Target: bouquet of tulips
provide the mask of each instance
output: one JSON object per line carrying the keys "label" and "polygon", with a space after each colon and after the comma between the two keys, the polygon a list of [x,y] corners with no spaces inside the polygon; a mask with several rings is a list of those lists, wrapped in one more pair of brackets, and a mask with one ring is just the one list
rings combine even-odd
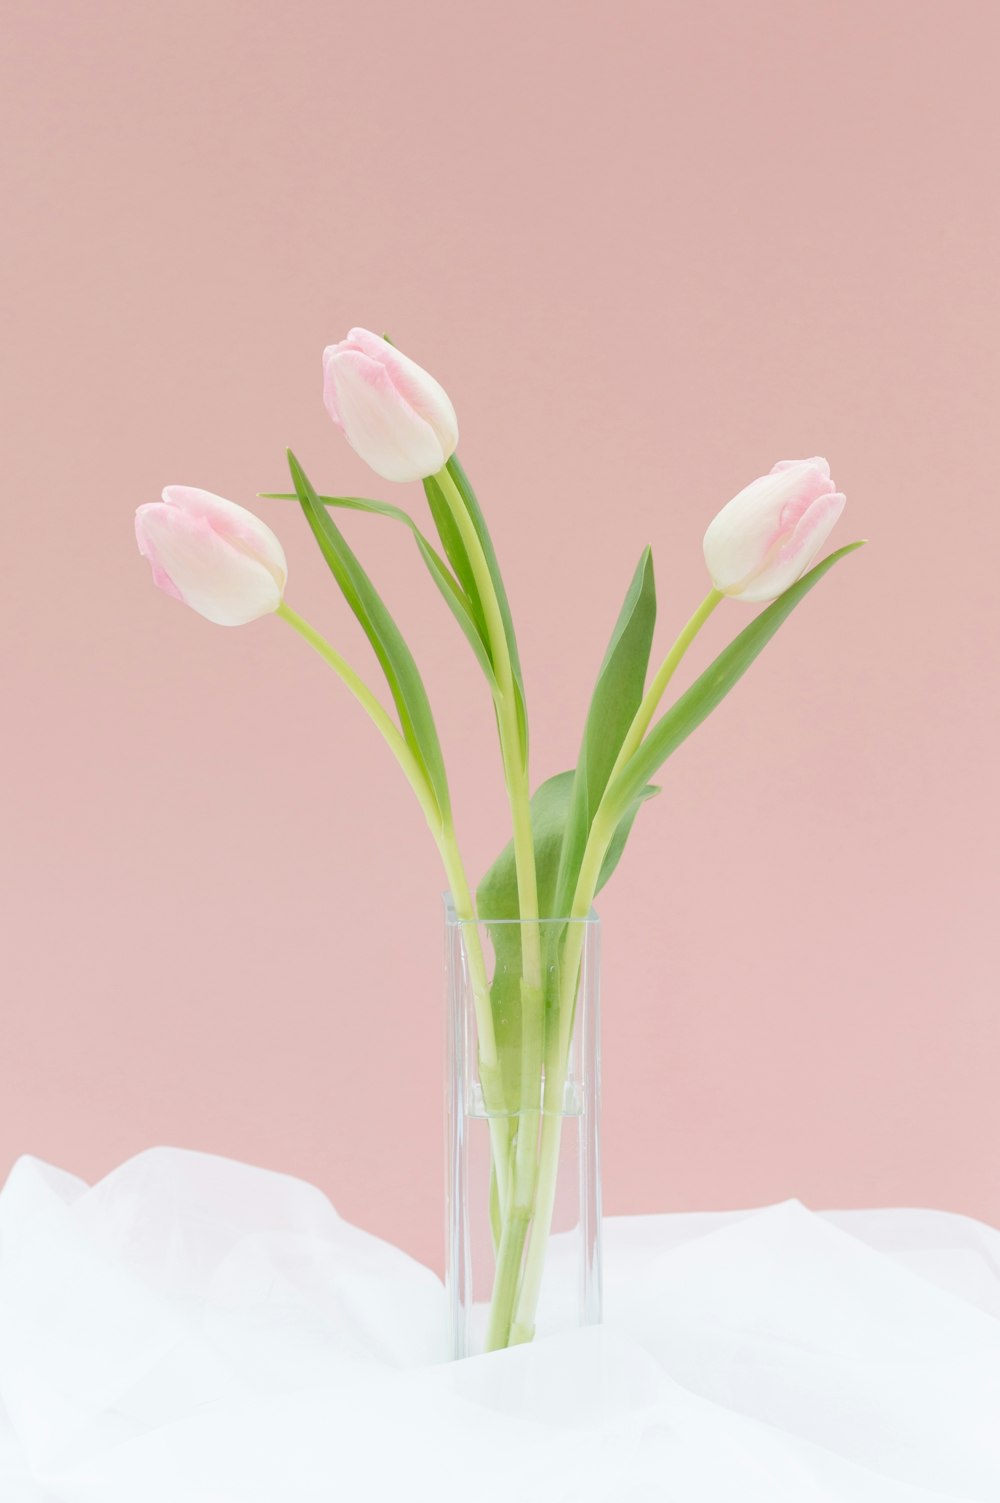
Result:
{"label": "bouquet of tulips", "polygon": [[[531,1338],[537,1274],[548,1234],[544,1189],[557,1149],[537,1111],[544,1083],[562,1079],[572,1026],[580,926],[566,922],[558,969],[542,953],[553,920],[585,918],[619,859],[640,805],[657,790],[650,781],[665,760],[723,699],[802,598],[857,542],[814,562],[846,503],[822,458],[781,462],[740,491],[711,521],[703,539],[710,587],[653,673],[649,672],[657,605],[650,548],[638,560],[597,676],[576,767],[531,789],[527,703],[510,606],[483,512],[457,455],[458,425],[453,405],[438,382],[385,338],[355,328],[324,354],[324,400],[331,418],[357,453],[386,481],[422,484],[436,543],[404,509],[385,501],[317,492],[298,460],[288,453],[293,490],[265,498],[298,502],[340,590],[366,633],[391,696],[394,714],[340,652],[286,602],[287,560],[275,532],[245,508],[201,489],[168,485],[161,500],[138,507],[135,534],[158,587],[219,625],[236,626],[273,613],[299,633],[325,660],[371,719],[414,791],[441,857],[457,915],[468,921],[520,920],[516,976],[520,1012],[513,1061],[497,997],[474,937],[470,956],[482,1091],[491,1114],[492,1192],[489,1200],[498,1265],[487,1344],[496,1347]],[[346,508],[402,523],[482,670],[493,703],[513,837],[473,892],[459,848],[445,763],[426,689],[403,634],[334,518]],[[724,598],[767,604],[689,688],[660,712],[670,681],[703,624]],[[536,1109],[529,1132],[511,1111],[528,1100]],[[524,1246],[533,1223],[528,1267]]]}

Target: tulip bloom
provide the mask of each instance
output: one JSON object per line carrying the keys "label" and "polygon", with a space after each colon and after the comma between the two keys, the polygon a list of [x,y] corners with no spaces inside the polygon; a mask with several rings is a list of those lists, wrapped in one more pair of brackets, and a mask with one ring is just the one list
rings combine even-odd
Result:
{"label": "tulip bloom", "polygon": [[324,402],[332,419],[354,449],[376,473],[388,480],[401,482],[425,479],[441,470],[458,445],[458,423],[452,403],[439,383],[418,365],[380,337],[364,329],[353,328],[345,340],[324,349]]}
{"label": "tulip bloom", "polygon": [[826,460],[818,457],[799,461],[779,461],[768,475],[755,480],[723,507],[707,528],[703,544],[705,561],[716,590],[732,598],[752,602],[771,601],[788,589],[812,564],[844,508],[846,497],[837,491]]}
{"label": "tulip bloom", "polygon": [[141,505],[136,511],[135,528],[140,553],[150,561],[154,584],[216,624],[228,626],[242,625],[279,609],[287,577],[286,559],[280,542],[268,527],[244,507],[206,491],[186,486],[168,486],[162,491],[163,501]]}

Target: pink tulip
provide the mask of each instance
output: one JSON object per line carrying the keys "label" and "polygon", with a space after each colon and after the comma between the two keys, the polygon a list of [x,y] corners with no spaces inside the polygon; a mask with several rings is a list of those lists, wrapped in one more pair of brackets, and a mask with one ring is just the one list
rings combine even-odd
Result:
{"label": "pink tulip", "polygon": [[724,595],[750,602],[770,601],[784,592],[807,570],[819,552],[844,508],[846,497],[836,490],[827,460],[817,457],[799,461],[779,461],[768,475],[755,480],[724,506],[707,528],[703,544],[705,561],[716,589]]}
{"label": "pink tulip", "polygon": [[385,340],[365,329],[353,328],[345,340],[324,350],[324,401],[330,415],[351,446],[374,471],[385,479],[402,482],[423,479],[438,472],[457,448],[458,428],[456,413],[444,389],[427,372]]}
{"label": "pink tulip", "polygon": [[207,491],[185,486],[168,486],[162,491],[163,501],[141,505],[136,511],[136,535],[140,553],[151,562],[154,584],[217,624],[229,626],[241,625],[279,609],[287,576],[286,559],[279,540],[267,526],[245,508]]}

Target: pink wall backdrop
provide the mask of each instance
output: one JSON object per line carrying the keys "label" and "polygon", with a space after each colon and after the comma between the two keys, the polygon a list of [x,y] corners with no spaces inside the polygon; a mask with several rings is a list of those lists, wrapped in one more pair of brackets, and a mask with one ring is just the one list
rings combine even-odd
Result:
{"label": "pink wall backdrop", "polygon": [[[342,1212],[436,1263],[442,1250],[442,950],[437,859],[407,787],[331,674],[276,620],[221,631],[154,591],[132,541],[132,509],[169,482],[196,483],[243,501],[284,482],[283,449],[291,443],[323,486],[423,503],[367,473],[328,424],[320,400],[320,350],[355,322],[387,331],[444,381],[461,414],[463,456],[489,512],[519,626],[531,703],[536,781],[572,763],[595,670],[638,553],[653,543],[661,601],[661,649],[705,590],[699,538],[718,505],[778,458],[825,452],[850,503],[837,537],[873,540],[816,593],[722,709],[676,756],[605,899],[606,1205],[611,1212],[749,1205],[797,1195],[813,1205],[931,1204],[1000,1222],[1000,1012],[996,982],[997,386],[996,6],[905,1],[510,4],[241,4],[234,0],[7,0],[2,84],[4,323],[3,969],[0,1170],[28,1151],[94,1178],[142,1147],[167,1141],[255,1161],[318,1181]],[[504,836],[504,802],[489,707],[474,663],[402,532],[360,516],[346,524],[414,644],[437,707],[470,867],[481,871]],[[278,518],[291,563],[290,599],[361,664],[368,650],[294,512]],[[714,617],[695,668],[750,616],[731,604]]]}

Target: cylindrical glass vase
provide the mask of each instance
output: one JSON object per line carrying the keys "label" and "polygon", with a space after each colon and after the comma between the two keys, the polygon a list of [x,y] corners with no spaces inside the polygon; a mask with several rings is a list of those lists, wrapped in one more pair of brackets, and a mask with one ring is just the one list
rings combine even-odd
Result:
{"label": "cylindrical glass vase", "polygon": [[448,1071],[447,1287],[452,1355],[462,1358],[601,1320],[601,1195],[599,1153],[600,1062],[599,1051],[599,919],[593,911],[586,919],[473,921],[461,918],[445,896],[449,1052]]}

